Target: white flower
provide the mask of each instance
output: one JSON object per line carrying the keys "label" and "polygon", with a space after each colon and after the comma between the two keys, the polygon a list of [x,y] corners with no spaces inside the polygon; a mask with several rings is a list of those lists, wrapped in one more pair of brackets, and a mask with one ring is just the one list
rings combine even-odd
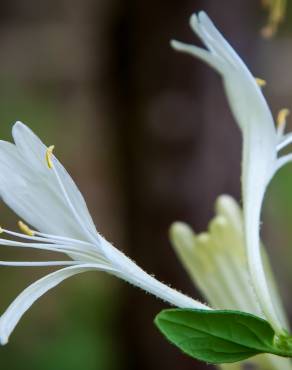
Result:
{"label": "white flower", "polygon": [[10,247],[33,248],[59,252],[71,258],[63,261],[25,262],[11,262],[1,261],[0,265],[7,266],[67,266],[40,279],[24,290],[14,301],[0,318],[0,344],[6,344],[11,333],[24,313],[38,298],[70,276],[83,272],[94,270],[105,271],[131,283],[178,307],[185,308],[201,308],[210,309],[205,305],[192,299],[158,281],[140,268],[130,259],[104,239],[96,230],[82,195],[68,173],[52,153],[53,147],[47,148],[33,132],[24,124],[17,122],[14,126],[12,131],[15,144],[0,140],[0,195],[5,203],[21,218],[38,231],[32,230],[20,220],[19,225],[24,234],[11,231],[2,228],[1,233],[19,238],[16,240],[0,239],[0,245]]}
{"label": "white flower", "polygon": [[256,299],[254,291],[251,285],[244,248],[244,238],[242,216],[242,212],[235,200],[231,197],[227,195],[221,195],[217,200],[215,206],[215,217],[209,222],[208,230],[197,234],[187,224],[180,222],[173,223],[170,230],[170,237],[173,246],[180,259],[194,282],[199,288],[208,302],[215,309],[228,310],[237,310],[247,312],[262,317],[262,312]]}
{"label": "white flower", "polygon": [[257,81],[240,58],[216,28],[212,22],[203,11],[197,15],[192,15],[190,23],[192,28],[204,44],[207,49],[181,43],[177,41],[172,41],[172,45],[176,50],[188,53],[199,58],[215,69],[222,77],[229,104],[243,136],[242,183],[243,208],[244,216],[244,231],[247,257],[252,284],[264,315],[278,335],[284,335],[285,331],[276,310],[266,278],[261,255],[259,231],[260,227],[260,217],[263,199],[267,187],[271,179],[277,170],[292,159],[292,154],[279,156],[278,152],[292,141],[291,134],[283,135],[287,110],[282,110],[279,115],[279,126],[276,130],[272,115]]}
{"label": "white flower", "polygon": [[[222,310],[235,310],[247,312],[260,317],[264,316],[255,295],[250,279],[245,252],[245,246],[242,211],[234,199],[226,195],[221,195],[217,200],[215,206],[216,216],[210,221],[207,231],[196,235],[189,226],[180,222],[176,222],[171,226],[170,233],[172,244],[177,254],[193,281],[212,308]],[[277,314],[283,327],[288,327],[287,319],[277,289],[267,256],[262,249],[265,272]],[[269,354],[265,354],[246,360],[266,370],[291,370],[292,366],[290,360]],[[238,364],[227,365],[226,369],[237,369]]]}

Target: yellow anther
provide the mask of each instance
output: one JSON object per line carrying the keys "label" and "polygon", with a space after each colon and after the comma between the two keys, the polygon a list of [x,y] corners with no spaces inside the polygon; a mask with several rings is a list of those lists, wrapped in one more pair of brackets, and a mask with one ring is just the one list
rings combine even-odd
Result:
{"label": "yellow anther", "polygon": [[255,78],[256,82],[259,87],[263,87],[267,85],[265,84],[267,84],[265,80],[260,78]]}
{"label": "yellow anther", "polygon": [[28,227],[24,222],[20,221],[18,221],[18,226],[21,231],[25,234],[29,236],[34,236],[35,234],[35,232]]}
{"label": "yellow anther", "polygon": [[4,232],[3,228],[0,226],[0,234]]}
{"label": "yellow anther", "polygon": [[281,109],[278,114],[277,119],[277,125],[278,127],[282,126],[286,124],[286,119],[289,114],[290,114],[290,110],[286,108],[282,109]]}
{"label": "yellow anther", "polygon": [[53,168],[52,155],[53,155],[54,145],[52,145],[48,147],[46,153],[46,158],[47,164],[50,169]]}
{"label": "yellow anther", "polygon": [[266,38],[271,38],[277,31],[279,24],[284,20],[286,12],[287,6],[287,0],[262,0],[263,6],[268,9],[269,15],[268,21],[266,26],[262,28],[262,36]]}

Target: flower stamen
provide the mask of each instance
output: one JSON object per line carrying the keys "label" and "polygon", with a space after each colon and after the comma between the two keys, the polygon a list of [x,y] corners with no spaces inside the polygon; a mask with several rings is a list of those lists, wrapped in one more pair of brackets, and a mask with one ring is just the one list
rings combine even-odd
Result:
{"label": "flower stamen", "polygon": [[278,114],[277,119],[277,125],[278,127],[282,125],[285,125],[286,123],[286,119],[289,114],[290,114],[290,110],[286,108],[282,109],[281,109]]}
{"label": "flower stamen", "polygon": [[255,80],[257,84],[259,87],[263,87],[266,86],[267,82],[263,79],[259,78],[255,78]]}
{"label": "flower stamen", "polygon": [[53,163],[52,159],[53,151],[55,147],[56,146],[52,145],[48,147],[46,153],[46,161],[49,168],[52,169],[53,167]]}
{"label": "flower stamen", "polygon": [[25,234],[29,236],[34,236],[35,234],[35,232],[28,227],[25,223],[20,220],[17,224],[20,230]]}
{"label": "flower stamen", "polygon": [[290,110],[286,108],[282,108],[278,113],[277,118],[277,133],[278,137],[281,137],[283,134],[285,130],[286,125],[286,121],[289,114],[290,114]]}

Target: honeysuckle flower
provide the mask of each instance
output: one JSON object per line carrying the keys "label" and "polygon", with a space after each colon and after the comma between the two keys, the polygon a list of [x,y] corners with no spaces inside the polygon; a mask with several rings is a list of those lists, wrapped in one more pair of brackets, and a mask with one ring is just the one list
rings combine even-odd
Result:
{"label": "honeysuckle flower", "polygon": [[[216,216],[210,221],[207,231],[197,234],[186,223],[176,222],[170,228],[170,239],[177,254],[193,281],[212,308],[222,310],[233,310],[244,311],[260,317],[264,317],[250,280],[245,250],[244,228],[242,211],[234,199],[227,195],[221,195],[217,200],[215,206]],[[276,286],[267,256],[263,249],[264,266],[275,308],[283,326],[288,327],[287,319]],[[249,359],[248,362],[255,364],[266,370],[291,370],[292,368],[290,360],[266,354]],[[231,370],[240,369],[242,365],[238,364],[224,365],[222,369]]]}
{"label": "honeysuckle flower", "polygon": [[[17,122],[13,127],[12,132],[15,144],[0,140],[0,195],[3,200],[19,217],[32,226],[33,230],[23,222],[19,221],[19,227],[23,233],[16,232],[1,228],[2,235],[8,235],[10,239],[0,238],[0,245],[10,247],[31,248],[57,252],[70,258],[61,261],[23,262],[0,261],[1,266],[67,266],[38,280],[23,291],[8,308],[0,318],[0,344],[6,344],[10,335],[22,316],[37,299],[67,278],[80,273],[94,270],[105,271],[141,288],[172,305],[183,308],[197,308],[210,309],[205,305],[190,298],[162,283],[146,273],[124,254],[113,246],[97,232],[84,200],[80,192],[70,176],[65,169],[53,154],[53,146],[47,148],[33,132],[24,124]],[[16,240],[10,238],[15,236]]]}
{"label": "honeysuckle flower", "polygon": [[[188,272],[193,281],[199,288],[206,299],[214,309],[227,309],[244,311],[262,317],[262,311],[257,301],[254,291],[251,286],[245,253],[242,213],[239,207],[234,199],[227,195],[223,195],[217,198],[215,206],[215,216],[209,223],[207,231],[196,234],[191,227],[184,223],[180,222],[173,223],[170,229],[170,238],[173,246],[178,256]],[[281,316],[285,316],[284,315],[281,309]]]}
{"label": "honeysuckle flower", "polygon": [[276,129],[272,115],[260,88],[256,80],[242,60],[220,33],[204,11],[191,17],[190,24],[193,30],[198,36],[206,47],[206,49],[172,40],[172,45],[176,50],[190,54],[202,60],[212,67],[221,75],[229,103],[234,116],[243,136],[242,181],[242,189],[245,244],[251,282],[264,316],[279,336],[285,336],[287,327],[283,326],[276,309],[264,269],[261,252],[259,230],[260,232],[260,218],[263,199],[267,186],[277,170],[292,159],[292,154],[280,156],[278,152],[292,141],[291,134],[284,135],[284,128],[287,111],[281,111],[278,130]]}

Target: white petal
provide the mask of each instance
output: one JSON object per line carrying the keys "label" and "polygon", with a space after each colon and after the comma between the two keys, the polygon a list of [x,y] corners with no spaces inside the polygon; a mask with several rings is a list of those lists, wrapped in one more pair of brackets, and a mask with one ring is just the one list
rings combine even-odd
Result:
{"label": "white petal", "polygon": [[222,67],[221,62],[216,57],[206,50],[202,48],[195,46],[186,44],[176,40],[171,40],[171,45],[176,51],[183,52],[187,53],[200,59],[219,72],[221,71]]}
{"label": "white petal", "polygon": [[[27,165],[17,150],[16,146],[2,141],[0,144],[0,194],[5,203],[11,208],[23,219],[34,227],[55,234],[61,233],[68,234],[76,233],[75,229],[78,229],[73,219],[55,190],[50,187],[50,178],[35,171],[33,167]],[[49,169],[47,174],[51,175]]]}
{"label": "white petal", "polygon": [[201,12],[197,21],[199,29],[201,30],[200,37],[207,47],[211,47],[215,49],[222,59],[225,59],[226,67],[222,72],[222,76],[224,80],[226,90],[232,110],[240,127],[245,130],[247,126],[256,125],[260,127],[262,131],[266,131],[271,136],[270,140],[274,145],[276,138],[276,132],[272,116],[268,106],[260,88],[257,84],[254,77],[250,72],[247,67],[239,56],[221,34],[209,18],[206,13]]}
{"label": "white petal", "polygon": [[17,297],[0,318],[0,341],[2,345],[7,343],[11,333],[25,312],[30,308],[33,303],[48,291],[56,286],[66,279],[76,274],[88,271],[97,270],[102,270],[111,272],[113,269],[97,264],[83,264],[85,265],[71,266],[52,273],[37,281],[28,287]]}
{"label": "white petal", "polygon": [[[54,175],[47,165],[45,159],[46,148],[36,135],[24,124],[17,122],[13,128],[13,137],[17,146],[4,142],[0,142],[0,194],[9,207],[13,209],[20,217],[24,219],[34,227],[39,230],[46,233],[86,240],[87,238],[77,221],[72,217],[72,213],[62,195]],[[61,164],[56,159],[54,161],[67,192],[73,205],[91,233],[95,234],[96,230],[84,200],[76,185]]]}
{"label": "white petal", "polygon": [[228,43],[217,29],[211,20],[205,12],[201,11],[198,16],[195,14],[191,16],[190,24],[193,30],[210,51],[215,54],[230,67],[236,67],[238,63],[242,62],[237,54]]}
{"label": "white petal", "polygon": [[224,194],[218,197],[215,204],[215,208],[216,212],[218,215],[222,215],[228,222],[237,233],[238,235],[243,234],[243,218],[242,211],[236,200],[232,197],[228,195]]}
{"label": "white petal", "polygon": [[[13,127],[13,135],[15,143],[21,155],[23,155],[25,160],[34,165],[34,162],[36,168],[43,171],[46,176],[48,174],[46,161],[45,160],[45,155],[47,148],[41,141],[27,126],[20,122],[17,122]],[[92,232],[96,231],[85,201],[78,188],[66,170],[56,158],[54,162],[71,201],[78,212],[81,218],[87,222],[89,228]]]}

